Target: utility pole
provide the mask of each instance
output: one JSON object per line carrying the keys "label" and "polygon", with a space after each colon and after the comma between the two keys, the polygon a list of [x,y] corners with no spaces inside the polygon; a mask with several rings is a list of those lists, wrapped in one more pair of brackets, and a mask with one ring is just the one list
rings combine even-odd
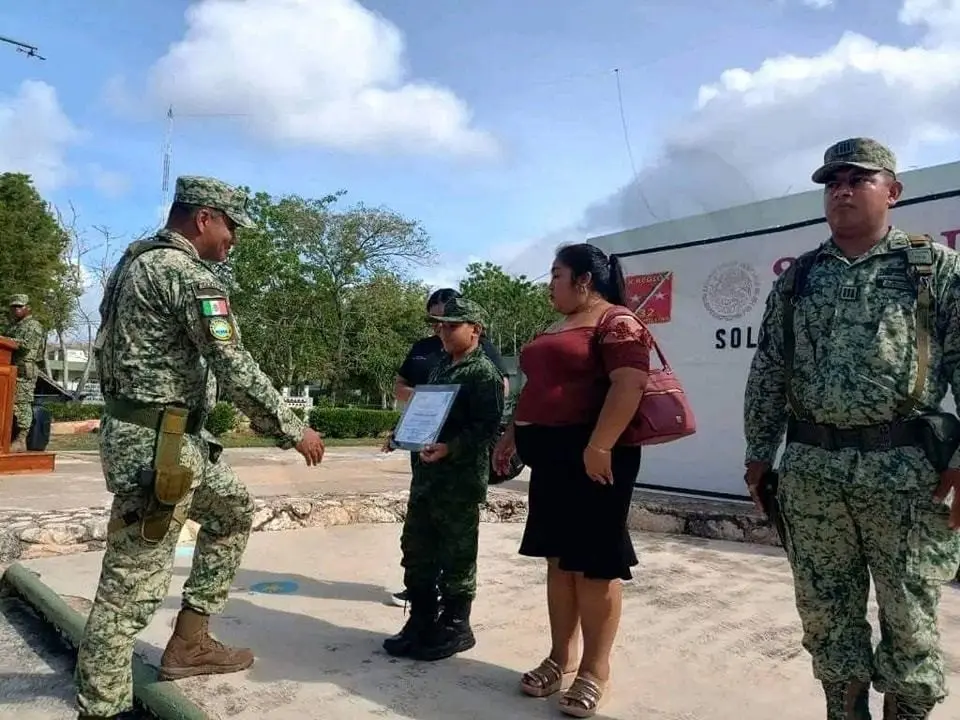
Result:
{"label": "utility pole", "polygon": [[16,40],[1,36],[0,37],[0,42],[4,42],[13,45],[17,51],[25,54],[29,57],[34,57],[41,60],[45,60],[46,58],[40,55],[37,47],[20,42]]}

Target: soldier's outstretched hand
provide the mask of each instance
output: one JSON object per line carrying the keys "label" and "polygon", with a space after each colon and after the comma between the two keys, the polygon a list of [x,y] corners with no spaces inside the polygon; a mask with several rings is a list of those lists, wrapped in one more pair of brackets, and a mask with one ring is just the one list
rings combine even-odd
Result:
{"label": "soldier's outstretched hand", "polygon": [[307,428],[304,432],[302,439],[296,446],[296,450],[304,457],[308,466],[318,465],[322,460],[325,450],[321,435],[311,428]]}
{"label": "soldier's outstretched hand", "polygon": [[941,481],[934,493],[934,498],[938,501],[943,501],[949,494],[953,489],[953,496],[951,502],[950,527],[955,530],[960,529],[960,469],[947,469],[941,473]]}

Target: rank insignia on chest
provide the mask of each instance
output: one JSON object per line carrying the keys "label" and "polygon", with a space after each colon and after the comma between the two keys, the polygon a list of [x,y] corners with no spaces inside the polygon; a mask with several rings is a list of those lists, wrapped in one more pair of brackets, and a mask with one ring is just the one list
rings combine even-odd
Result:
{"label": "rank insignia on chest", "polygon": [[859,296],[859,292],[860,288],[855,286],[841,286],[839,296],[842,301],[856,301]]}
{"label": "rank insignia on chest", "polygon": [[932,265],[934,260],[932,247],[911,247],[906,250],[906,260],[909,265]]}

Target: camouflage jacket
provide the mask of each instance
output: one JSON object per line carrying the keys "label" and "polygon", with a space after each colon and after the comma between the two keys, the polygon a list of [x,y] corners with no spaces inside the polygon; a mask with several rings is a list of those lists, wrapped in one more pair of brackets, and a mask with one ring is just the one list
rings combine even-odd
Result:
{"label": "camouflage jacket", "polygon": [[18,348],[13,354],[12,360],[18,371],[18,377],[22,379],[36,379],[38,372],[38,366],[42,361],[42,355],[45,344],[45,333],[40,323],[32,315],[16,322],[7,328],[3,334],[18,343]]}
{"label": "camouflage jacket", "polygon": [[504,407],[503,375],[480,348],[456,363],[445,353],[430,374],[429,384],[435,385],[456,384],[460,387],[437,442],[448,444],[449,454],[435,463],[424,463],[414,453],[411,497],[424,492],[432,496],[439,494],[466,502],[481,502],[485,500],[490,467],[490,453],[497,434]]}
{"label": "camouflage jacket", "polygon": [[124,281],[117,291],[112,321],[106,322],[123,261],[111,273],[100,309],[102,320],[95,347],[100,383],[104,396],[154,405],[181,403],[192,409],[209,407],[215,395],[214,377],[223,395],[249,417],[258,430],[277,438],[280,447],[291,447],[301,440],[305,424],[293,413],[243,345],[225,288],[199,257],[194,247],[183,236],[165,229],[145,242],[166,245],[142,254],[131,262]]}
{"label": "camouflage jacket", "polygon": [[[848,260],[830,239],[820,246],[801,294],[796,298],[794,315],[795,353],[792,385],[797,398],[813,422],[848,427],[894,421],[898,404],[909,395],[917,373],[916,298],[915,282],[908,277],[902,250],[908,242],[905,232],[892,227],[883,240],[859,258]],[[746,384],[744,410],[747,461],[772,461],[784,435],[789,412],[785,394],[782,322],[784,276],[779,277],[767,299],[757,346]],[[923,405],[936,409],[945,397],[948,384],[957,400],[960,384],[960,255],[943,245],[934,243],[932,290],[935,307],[928,374],[923,393]],[[960,457],[955,457],[952,466],[960,468]]]}

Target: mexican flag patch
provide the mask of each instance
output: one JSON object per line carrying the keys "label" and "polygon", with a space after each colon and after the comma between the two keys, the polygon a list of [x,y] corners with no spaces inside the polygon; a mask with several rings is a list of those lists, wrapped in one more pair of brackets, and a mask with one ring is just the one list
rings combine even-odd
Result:
{"label": "mexican flag patch", "polygon": [[200,304],[201,310],[202,317],[221,317],[229,315],[229,306],[227,300],[223,298],[216,298],[212,299],[203,299]]}

